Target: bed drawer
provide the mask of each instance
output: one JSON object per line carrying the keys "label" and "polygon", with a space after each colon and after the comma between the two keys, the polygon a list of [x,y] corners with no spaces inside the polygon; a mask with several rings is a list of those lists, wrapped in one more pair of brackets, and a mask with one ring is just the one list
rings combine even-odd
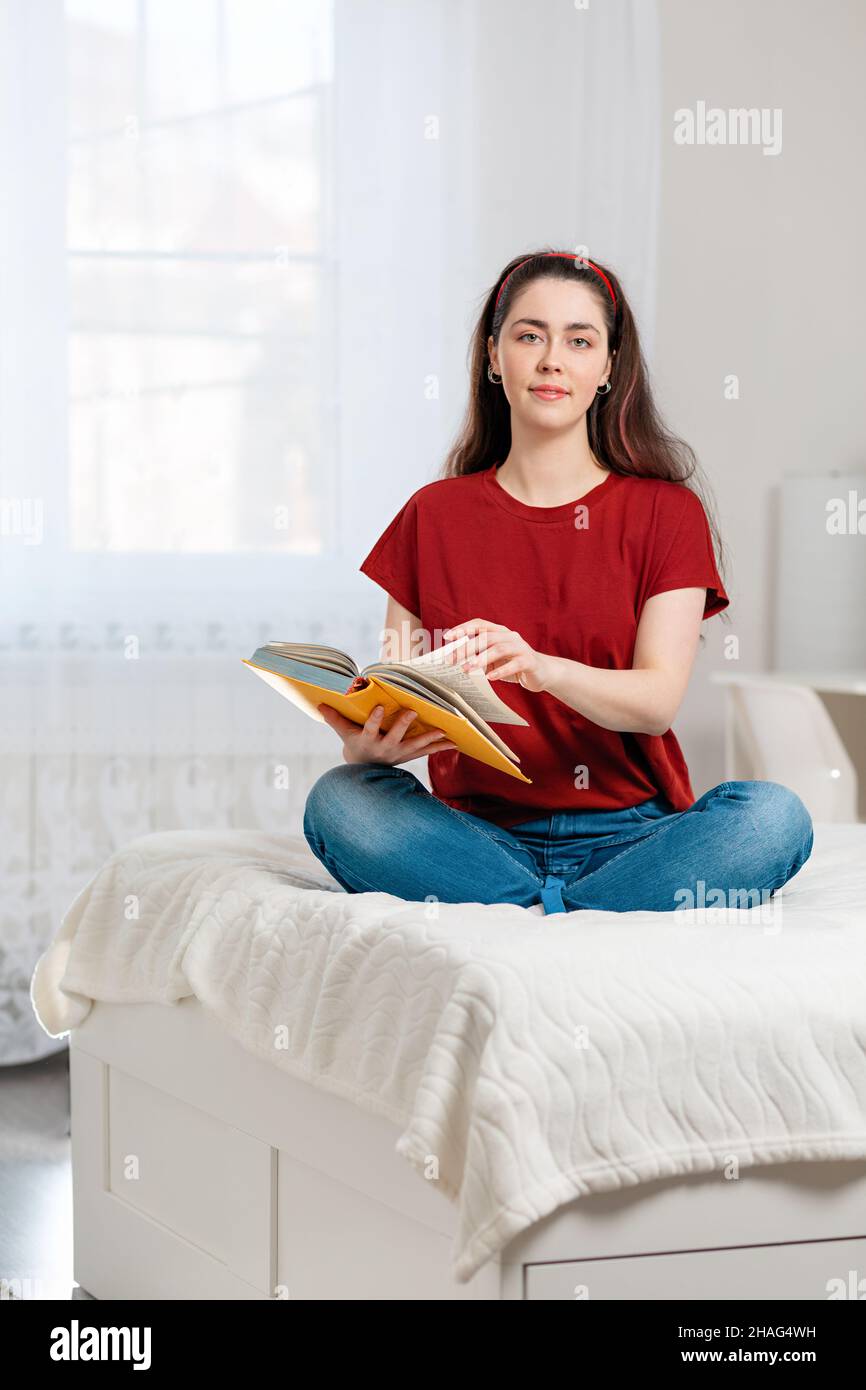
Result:
{"label": "bed drawer", "polygon": [[108,1070],[108,1187],[116,1197],[218,1260],[228,1271],[265,1292],[271,1293],[270,1248],[270,1203],[272,1187],[272,1151],[268,1145],[202,1110],[189,1105],[112,1066]]}
{"label": "bed drawer", "polygon": [[[853,1297],[859,1280],[866,1280],[866,1239],[849,1239],[591,1260],[531,1265],[526,1266],[526,1300],[534,1300],[721,1300],[828,1299],[833,1281],[838,1279],[844,1288],[843,1297]],[[866,1293],[866,1282],[859,1295]]]}

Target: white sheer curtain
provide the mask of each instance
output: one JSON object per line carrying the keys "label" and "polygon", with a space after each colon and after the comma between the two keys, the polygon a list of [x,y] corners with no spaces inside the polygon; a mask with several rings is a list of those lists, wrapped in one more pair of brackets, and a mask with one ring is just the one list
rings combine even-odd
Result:
{"label": "white sheer curtain", "polygon": [[384,598],[356,567],[408,493],[435,476],[465,404],[467,337],[483,293],[506,258],[537,243],[586,244],[623,274],[650,335],[653,311],[659,96],[655,3],[633,0],[579,7],[565,0],[534,7],[519,0],[42,0],[0,0],[0,580],[2,592],[0,1060],[19,1061],[53,1048],[31,1018],[26,992],[33,963],[74,895],[118,845],[151,829],[254,825],[296,834],[310,781],[340,755],[331,730],[300,718],[239,663],[268,638],[331,641],[364,662],[376,656]]}

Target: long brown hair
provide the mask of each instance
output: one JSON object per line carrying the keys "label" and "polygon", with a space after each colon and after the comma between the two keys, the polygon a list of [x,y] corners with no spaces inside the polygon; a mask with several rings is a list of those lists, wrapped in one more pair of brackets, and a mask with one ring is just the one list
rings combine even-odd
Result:
{"label": "long brown hair", "polygon": [[[439,476],[452,477],[480,471],[506,459],[511,447],[510,407],[501,385],[488,380],[488,337],[498,344],[501,329],[515,298],[529,283],[545,278],[584,282],[596,297],[607,328],[609,353],[615,352],[610,377],[611,391],[595,396],[587,415],[587,435],[592,451],[603,466],[620,475],[659,478],[689,487],[699,496],[707,514],[721,577],[725,578],[725,555],[709,485],[690,446],[667,429],[654,403],[634,316],[618,277],[610,267],[594,260],[614,289],[616,308],[600,276],[581,260],[554,254],[552,249],[517,255],[503,270],[488,293],[472,336],[469,353],[470,395],[465,417]],[[508,283],[497,303],[497,295],[506,278]]]}

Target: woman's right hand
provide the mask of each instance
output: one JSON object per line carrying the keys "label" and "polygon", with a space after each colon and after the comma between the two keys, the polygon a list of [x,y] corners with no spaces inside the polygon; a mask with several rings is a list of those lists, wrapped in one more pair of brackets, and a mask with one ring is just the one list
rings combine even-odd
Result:
{"label": "woman's right hand", "polygon": [[323,718],[343,740],[343,758],[348,763],[375,763],[395,765],[437,752],[456,749],[456,745],[441,731],[431,731],[408,739],[404,738],[406,731],[418,716],[416,711],[402,709],[386,732],[379,732],[385,708],[379,704],[373,709],[364,725],[358,725],[328,705],[320,703],[317,707]]}

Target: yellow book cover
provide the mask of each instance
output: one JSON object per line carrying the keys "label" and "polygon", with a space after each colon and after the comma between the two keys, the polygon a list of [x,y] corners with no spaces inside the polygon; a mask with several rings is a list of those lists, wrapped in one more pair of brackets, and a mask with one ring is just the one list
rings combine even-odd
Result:
{"label": "yellow book cover", "polygon": [[350,657],[334,648],[311,644],[269,643],[243,662],[268,684],[313,719],[324,720],[316,705],[326,704],[361,726],[378,703],[385,708],[380,728],[387,730],[402,708],[413,708],[420,716],[407,728],[406,737],[440,729],[461,752],[524,782],[532,782],[518,767],[519,757],[490,726],[489,720],[526,726],[528,722],[499,700],[482,671],[466,673],[448,661],[450,653],[459,641],[408,662],[375,662],[360,672]]}

